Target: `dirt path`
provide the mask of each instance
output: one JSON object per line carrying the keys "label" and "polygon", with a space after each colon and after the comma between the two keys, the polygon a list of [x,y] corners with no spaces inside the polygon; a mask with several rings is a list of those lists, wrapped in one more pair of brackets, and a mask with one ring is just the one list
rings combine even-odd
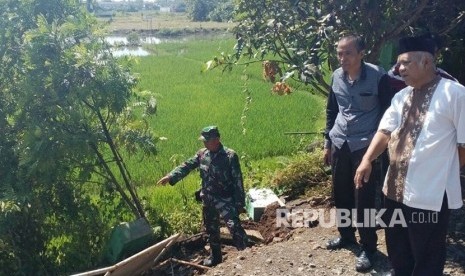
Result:
{"label": "dirt path", "polygon": [[[271,215],[276,213],[276,209],[271,209],[262,216],[260,223],[244,223],[245,228],[259,230],[267,243],[257,244],[242,251],[238,251],[233,247],[225,242],[222,249],[224,259],[223,263],[207,270],[200,270],[190,266],[183,266],[172,263],[161,270],[154,271],[146,275],[168,275],[185,276],[196,275],[219,276],[236,276],[269,275],[279,276],[320,275],[384,275],[391,269],[387,256],[385,244],[384,230],[378,230],[378,251],[373,269],[366,273],[358,273],[355,269],[355,259],[360,250],[358,246],[332,251],[326,250],[325,245],[328,240],[338,235],[335,227],[324,227],[315,224],[310,227],[294,228],[275,228],[275,218]],[[444,275],[456,276],[465,274],[465,206],[464,208],[452,212],[448,238],[447,259]],[[203,235],[201,238],[190,239],[185,246],[181,246],[174,252],[173,257],[200,265],[203,259],[209,254],[205,246],[206,239]],[[311,201],[294,202],[294,205],[304,208],[313,205]],[[325,205],[318,201],[319,207],[331,208]]]}
{"label": "dirt path", "polygon": [[[326,229],[318,226],[314,228],[302,228],[294,230],[291,237],[285,241],[277,242],[267,245],[253,247],[241,252],[233,250],[229,251],[226,260],[214,268],[208,271],[203,275],[215,276],[226,275],[224,276],[268,275],[283,276],[287,275],[291,276],[306,275],[384,275],[390,268],[385,247],[384,230],[378,230],[378,251],[376,255],[376,261],[372,270],[367,273],[358,273],[355,269],[355,255],[360,251],[356,246],[346,249],[331,251],[325,249],[325,244],[327,240],[337,235],[336,229]],[[448,251],[448,261],[443,275],[465,275],[465,270],[463,266],[454,259],[454,251]]]}
{"label": "dirt path", "polygon": [[[224,262],[216,267],[207,271],[204,275],[213,276],[228,275],[232,276],[271,275],[282,276],[287,275],[291,276],[306,275],[385,275],[391,268],[387,256],[385,241],[384,230],[378,230],[378,251],[373,269],[366,273],[358,273],[355,269],[356,256],[361,251],[357,245],[346,249],[331,251],[326,249],[325,245],[328,240],[338,235],[337,229],[333,227],[326,228],[319,225],[313,227],[297,228],[293,229],[288,232],[281,230],[270,231],[275,223],[275,218],[269,217],[270,213],[276,213],[274,209],[265,213],[261,222],[261,231],[269,241],[269,234],[279,237],[275,241],[265,245],[260,245],[249,248],[245,251],[239,252],[230,247],[224,250],[228,252]],[[448,238],[447,261],[444,274],[454,276],[465,275],[465,207],[452,212]],[[301,201],[293,204],[303,208],[307,208],[313,205],[311,201]],[[321,202],[317,202],[322,208]]]}
{"label": "dirt path", "polygon": [[[288,240],[274,243],[268,245],[250,248],[242,252],[232,251],[228,253],[227,260],[213,269],[209,270],[205,275],[283,275],[363,275],[355,271],[355,255],[360,250],[355,246],[350,248],[333,251],[329,251],[325,249],[325,244],[327,240],[337,235],[336,229],[328,229],[317,226],[313,228],[300,228],[293,231],[291,236]],[[385,247],[380,247],[380,252],[377,253],[377,260],[372,273],[379,273],[389,271],[389,267],[386,258]],[[380,244],[384,244],[384,236],[380,236]]]}

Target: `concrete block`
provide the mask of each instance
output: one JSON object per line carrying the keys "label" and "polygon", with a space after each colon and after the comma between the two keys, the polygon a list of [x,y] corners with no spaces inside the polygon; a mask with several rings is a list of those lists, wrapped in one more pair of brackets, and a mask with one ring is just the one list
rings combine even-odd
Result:
{"label": "concrete block", "polygon": [[277,196],[272,190],[267,188],[257,189],[252,188],[247,192],[246,201],[246,210],[249,217],[255,221],[259,221],[266,207],[271,204],[277,202],[284,208],[285,205]]}

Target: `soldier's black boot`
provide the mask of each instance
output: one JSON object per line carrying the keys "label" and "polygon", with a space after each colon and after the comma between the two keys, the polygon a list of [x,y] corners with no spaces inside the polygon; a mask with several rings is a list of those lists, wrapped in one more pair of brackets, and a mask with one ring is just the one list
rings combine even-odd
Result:
{"label": "soldier's black boot", "polygon": [[211,250],[211,256],[203,261],[203,265],[206,266],[210,267],[215,266],[223,261],[222,260],[221,246],[217,247],[212,247]]}

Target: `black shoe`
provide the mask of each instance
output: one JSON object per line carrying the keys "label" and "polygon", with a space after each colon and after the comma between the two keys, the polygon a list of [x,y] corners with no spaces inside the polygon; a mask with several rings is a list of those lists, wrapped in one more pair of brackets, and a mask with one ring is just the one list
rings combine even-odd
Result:
{"label": "black shoe", "polygon": [[374,254],[364,250],[360,254],[357,258],[356,261],[356,271],[361,272],[365,272],[369,271],[372,267],[373,263],[373,258]]}
{"label": "black shoe", "polygon": [[343,238],[342,237],[338,237],[328,241],[326,245],[326,248],[329,250],[333,250],[343,248],[350,245],[355,244],[356,244],[356,242],[355,238],[351,239]]}
{"label": "black shoe", "polygon": [[209,257],[203,261],[203,265],[209,267],[215,266],[220,263],[222,262],[222,254],[220,245],[219,247],[216,246],[211,248],[211,253]]}

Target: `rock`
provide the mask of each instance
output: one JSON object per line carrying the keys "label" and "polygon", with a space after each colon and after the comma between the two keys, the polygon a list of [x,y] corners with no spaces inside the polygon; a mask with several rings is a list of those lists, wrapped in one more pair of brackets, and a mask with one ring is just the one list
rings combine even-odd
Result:
{"label": "rock", "polygon": [[273,240],[273,242],[279,242],[283,241],[283,239],[279,237],[274,237]]}
{"label": "rock", "polygon": [[242,265],[238,264],[236,264],[235,263],[234,268],[238,270],[242,270]]}
{"label": "rock", "polygon": [[268,258],[265,262],[265,263],[270,264],[272,263],[272,259],[270,258]]}
{"label": "rock", "polygon": [[340,268],[335,268],[337,269],[332,269],[331,272],[335,275],[343,275],[344,271],[344,269]]}

